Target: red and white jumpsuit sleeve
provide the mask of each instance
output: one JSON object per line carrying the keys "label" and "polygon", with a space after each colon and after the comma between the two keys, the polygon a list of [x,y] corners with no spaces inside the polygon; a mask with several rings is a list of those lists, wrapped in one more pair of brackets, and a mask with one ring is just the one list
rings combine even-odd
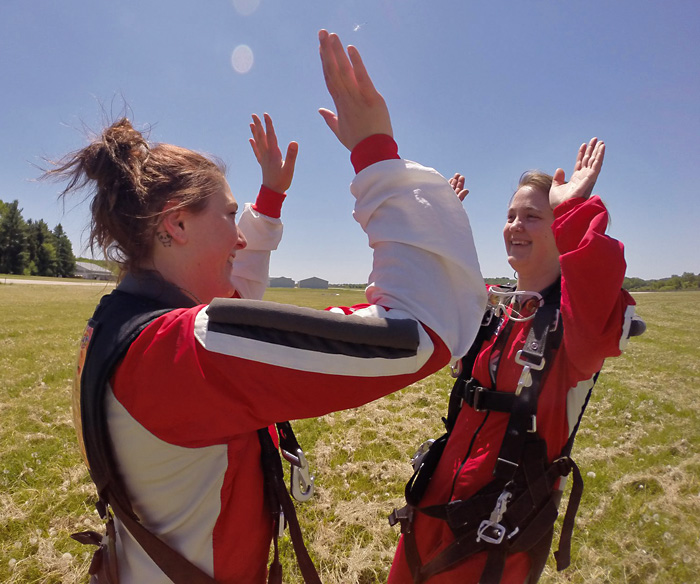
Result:
{"label": "red and white jumpsuit sleeve", "polygon": [[283,229],[281,218],[281,208],[286,195],[272,190],[263,185],[260,189],[255,204],[246,203],[238,223],[238,228],[247,239],[247,246],[243,249],[238,251],[233,266],[233,282],[236,292],[235,296],[248,299],[262,299],[269,280],[269,268],[271,252],[277,249],[282,237]]}

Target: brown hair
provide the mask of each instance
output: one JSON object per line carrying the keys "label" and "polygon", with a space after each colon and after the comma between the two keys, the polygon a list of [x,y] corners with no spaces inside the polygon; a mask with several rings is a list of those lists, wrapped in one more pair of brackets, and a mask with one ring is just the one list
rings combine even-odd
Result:
{"label": "brown hair", "polygon": [[90,237],[90,250],[101,249],[107,258],[117,263],[123,271],[137,271],[150,256],[156,228],[165,211],[166,204],[174,203],[168,210],[185,209],[196,213],[204,210],[208,197],[220,189],[224,180],[225,168],[223,164],[191,150],[168,144],[149,144],[141,132],[135,130],[128,119],[122,118],[107,128],[88,146],[67,156],[53,164],[54,168],[44,173],[44,177],[68,181],[68,186],[59,194],[60,198],[89,186],[92,191]]}
{"label": "brown hair", "polygon": [[523,173],[520,178],[516,191],[523,187],[530,187],[541,191],[546,195],[548,195],[552,185],[553,177],[548,174],[538,170],[530,170]]}

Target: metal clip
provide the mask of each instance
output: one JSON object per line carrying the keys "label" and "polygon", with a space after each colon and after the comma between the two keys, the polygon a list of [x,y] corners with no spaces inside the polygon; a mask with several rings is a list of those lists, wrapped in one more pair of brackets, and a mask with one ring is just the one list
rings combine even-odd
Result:
{"label": "metal clip", "polygon": [[508,503],[513,496],[510,492],[504,490],[499,496],[495,506],[488,520],[483,520],[480,525],[477,531],[477,542],[482,540],[495,545],[501,544],[506,534],[506,528],[500,523],[506,511]]}
{"label": "metal clip", "polygon": [[530,387],[532,384],[532,378],[529,365],[525,365],[519,379],[518,384],[516,388],[515,395],[519,395],[524,387]]}
{"label": "metal clip", "polygon": [[285,459],[291,464],[290,483],[290,491],[295,500],[302,502],[307,501],[313,495],[314,487],[314,479],[310,474],[309,465],[302,450],[298,448],[295,455],[283,449],[282,453]]}
{"label": "metal clip", "polygon": [[279,516],[278,521],[278,536],[279,538],[283,537],[286,525],[286,521],[283,510],[280,508]]}
{"label": "metal clip", "polygon": [[410,462],[415,473],[420,467],[427,453],[432,445],[435,441],[435,439],[429,439],[422,443],[412,457]]}

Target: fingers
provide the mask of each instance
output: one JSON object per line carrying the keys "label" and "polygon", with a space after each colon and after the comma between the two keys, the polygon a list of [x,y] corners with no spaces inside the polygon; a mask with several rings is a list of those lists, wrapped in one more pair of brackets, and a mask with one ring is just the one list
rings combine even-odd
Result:
{"label": "fingers", "polygon": [[599,173],[602,167],[603,162],[605,154],[605,145],[602,141],[597,144],[591,157],[590,162],[591,168],[597,173]]}
{"label": "fingers", "polygon": [[338,119],[335,113],[325,108],[320,108],[318,111],[323,118],[326,123],[333,133],[340,139],[338,123]]}
{"label": "fingers", "polygon": [[293,175],[299,147],[298,143],[293,141],[288,146],[286,153],[284,162],[284,166],[285,172],[288,172]]}
{"label": "fingers", "polygon": [[361,57],[359,52],[354,46],[350,45],[348,48],[348,54],[352,64],[354,72],[354,76],[361,92],[365,94],[372,93],[377,93],[377,92],[367,71]]}
{"label": "fingers", "polygon": [[565,176],[565,171],[561,168],[557,168],[553,176],[552,186],[555,187],[566,183]]}
{"label": "fingers", "polygon": [[266,131],[266,136],[268,149],[274,149],[278,148],[278,144],[277,139],[272,120],[269,114],[265,113],[264,115]]}
{"label": "fingers", "polygon": [[583,143],[580,147],[578,151],[577,157],[574,169],[574,171],[580,170],[582,167],[583,159],[587,148],[587,144]]}

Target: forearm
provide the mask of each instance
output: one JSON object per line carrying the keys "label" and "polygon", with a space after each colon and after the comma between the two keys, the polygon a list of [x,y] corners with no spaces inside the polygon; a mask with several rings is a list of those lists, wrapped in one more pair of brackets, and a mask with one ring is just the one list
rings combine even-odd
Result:
{"label": "forearm", "polygon": [[354,215],[369,237],[369,243],[374,251],[374,260],[367,297],[370,303],[403,310],[434,331],[447,346],[453,357],[460,357],[468,350],[481,321],[485,304],[485,292],[467,215],[447,181],[435,171],[415,163],[403,160],[386,160],[372,165],[359,173],[350,188],[357,200]]}
{"label": "forearm", "polygon": [[283,227],[280,217],[281,206],[285,195],[262,188],[255,205],[246,204],[238,225],[247,240],[247,247],[237,252],[233,267],[233,282],[239,297],[251,299],[261,299],[268,284],[269,277],[270,252],[276,249],[282,237]]}
{"label": "forearm", "polygon": [[604,233],[608,223],[608,213],[599,197],[594,197],[587,201],[572,201],[557,208],[553,229],[561,254],[560,259],[562,274],[562,315],[564,319],[565,342],[578,367],[587,372],[595,370],[605,357],[619,354],[619,342],[626,307],[634,301],[621,289],[626,267],[623,244]]}

